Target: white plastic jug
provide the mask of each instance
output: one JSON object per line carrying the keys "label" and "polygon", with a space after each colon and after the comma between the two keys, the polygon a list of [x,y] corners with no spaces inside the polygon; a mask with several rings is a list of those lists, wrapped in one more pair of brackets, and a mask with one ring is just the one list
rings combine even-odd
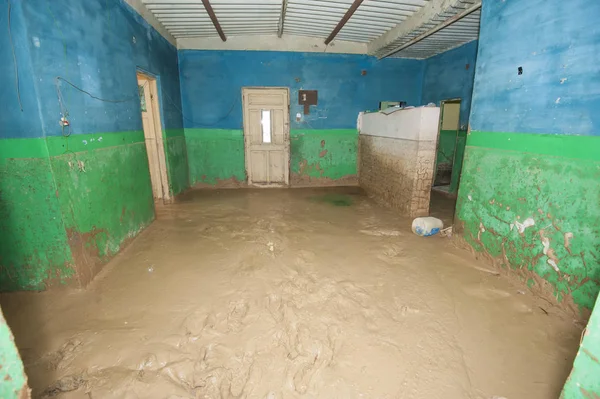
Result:
{"label": "white plastic jug", "polygon": [[420,236],[431,236],[436,234],[443,229],[443,222],[439,219],[432,217],[420,217],[413,220],[412,225],[412,231],[416,234]]}

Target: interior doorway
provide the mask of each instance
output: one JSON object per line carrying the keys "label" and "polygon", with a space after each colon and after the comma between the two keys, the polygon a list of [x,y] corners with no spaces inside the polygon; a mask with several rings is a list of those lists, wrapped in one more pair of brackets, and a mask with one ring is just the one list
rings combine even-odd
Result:
{"label": "interior doorway", "polygon": [[434,172],[433,187],[438,187],[440,190],[449,192],[452,179],[459,130],[460,128],[460,111],[461,99],[453,99],[451,100],[445,100],[441,102],[440,111],[440,116],[436,154],[436,163]]}
{"label": "interior doorway", "polygon": [[290,150],[289,127],[289,88],[258,88],[242,88],[244,131],[245,155],[246,170],[249,185],[261,187],[279,187],[289,185],[289,170]]}
{"label": "interior doorway", "polygon": [[464,140],[461,141],[460,113],[461,101],[460,97],[441,101],[435,164],[430,203],[430,214],[442,220],[445,226],[450,226],[453,222],[460,169],[464,152]]}
{"label": "interior doorway", "polygon": [[163,202],[169,202],[171,198],[170,194],[164,147],[163,135],[156,78],[138,71],[137,76],[140,99],[141,112],[144,133],[154,200],[156,204]]}

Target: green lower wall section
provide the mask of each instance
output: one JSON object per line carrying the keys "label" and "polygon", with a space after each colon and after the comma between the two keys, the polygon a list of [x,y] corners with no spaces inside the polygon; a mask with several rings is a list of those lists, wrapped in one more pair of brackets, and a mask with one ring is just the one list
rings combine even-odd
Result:
{"label": "green lower wall section", "polygon": [[[99,266],[119,251],[124,241],[138,234],[141,229],[149,224],[154,218],[154,204],[148,168],[148,161],[144,141],[139,141],[130,144],[101,148],[55,156],[50,159],[58,191],[60,205],[71,250],[76,260],[80,279],[85,283],[95,275]],[[136,132],[110,133],[111,136],[122,136],[128,141],[129,136],[137,136],[137,131]]]}
{"label": "green lower wall section", "polygon": [[211,129],[186,129],[185,134],[189,167],[189,181],[192,186],[199,184],[215,185],[222,181],[233,180],[242,182],[246,180],[243,130]]}
{"label": "green lower wall section", "polygon": [[165,136],[166,136],[165,143],[166,162],[168,171],[171,194],[175,196],[184,191],[190,186],[189,171],[187,156],[187,147],[183,129],[178,129],[176,130],[167,130]]}
{"label": "green lower wall section", "polygon": [[596,301],[593,312],[584,333],[582,341],[570,375],[563,389],[561,399],[588,399],[600,398],[600,296]]}
{"label": "green lower wall section", "polygon": [[290,134],[291,142],[290,166],[292,175],[314,179],[323,179],[336,180],[357,175],[357,161],[358,133],[356,129],[327,129],[325,130],[292,130]]}
{"label": "green lower wall section", "polygon": [[[42,290],[48,284],[65,282],[76,273],[72,267],[72,259],[57,197],[58,194],[48,158],[0,158],[0,287],[3,291],[26,290]],[[10,149],[13,143],[6,143],[12,140],[1,140],[0,145],[4,150]],[[34,141],[31,150],[37,153],[37,141]],[[12,151],[6,151],[0,155],[13,155]],[[19,140],[24,146],[27,141]]]}
{"label": "green lower wall section", "polygon": [[0,398],[9,399],[16,399],[29,398],[27,384],[27,379],[24,371],[24,367],[18,351],[16,347],[12,333],[0,310],[0,393]]}
{"label": "green lower wall section", "polygon": [[473,132],[468,136],[457,206],[457,215],[464,238],[478,251],[484,251],[516,269],[532,284],[541,284],[539,277],[551,284],[558,301],[570,295],[576,304],[589,308],[593,306],[600,287],[600,177],[600,138],[587,136],[543,135],[485,132]]}
{"label": "green lower wall section", "polygon": [[[291,130],[290,135],[290,169],[292,176],[309,179],[326,179],[335,180],[350,176],[357,176],[357,146],[358,134],[355,129],[328,129],[326,130]],[[242,182],[246,180],[243,130],[211,129],[185,129],[185,134],[189,167],[189,177],[191,185],[203,184],[214,185],[224,181],[233,180]]]}
{"label": "green lower wall section", "polygon": [[[5,139],[0,142],[0,291],[42,290],[54,283],[66,283],[75,280],[78,285],[84,284],[96,274],[100,266],[119,250],[127,239],[133,237],[154,219],[154,205],[143,131],[124,132],[29,139]],[[171,134],[165,141],[167,166],[173,193],[177,194],[189,186],[185,139],[180,129],[180,134]]]}

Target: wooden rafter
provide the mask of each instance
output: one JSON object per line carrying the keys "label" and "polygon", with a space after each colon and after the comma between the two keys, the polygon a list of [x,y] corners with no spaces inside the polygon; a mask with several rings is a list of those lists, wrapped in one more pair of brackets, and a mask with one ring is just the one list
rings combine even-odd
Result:
{"label": "wooden rafter", "polygon": [[340,21],[327,38],[324,43],[327,45],[331,42],[347,22],[358,8],[364,0],[355,0]]}
{"label": "wooden rafter", "polygon": [[225,35],[210,3],[209,0],[202,0],[203,5],[209,16],[216,30],[223,42],[225,42],[227,39]]}

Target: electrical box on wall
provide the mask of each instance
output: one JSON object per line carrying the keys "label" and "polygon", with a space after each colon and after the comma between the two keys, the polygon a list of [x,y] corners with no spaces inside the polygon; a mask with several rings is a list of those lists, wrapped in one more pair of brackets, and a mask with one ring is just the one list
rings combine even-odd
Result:
{"label": "electrical box on wall", "polygon": [[318,94],[317,90],[298,90],[299,97],[298,104],[304,106],[304,113],[305,115],[309,114],[309,105],[317,105],[318,101]]}

